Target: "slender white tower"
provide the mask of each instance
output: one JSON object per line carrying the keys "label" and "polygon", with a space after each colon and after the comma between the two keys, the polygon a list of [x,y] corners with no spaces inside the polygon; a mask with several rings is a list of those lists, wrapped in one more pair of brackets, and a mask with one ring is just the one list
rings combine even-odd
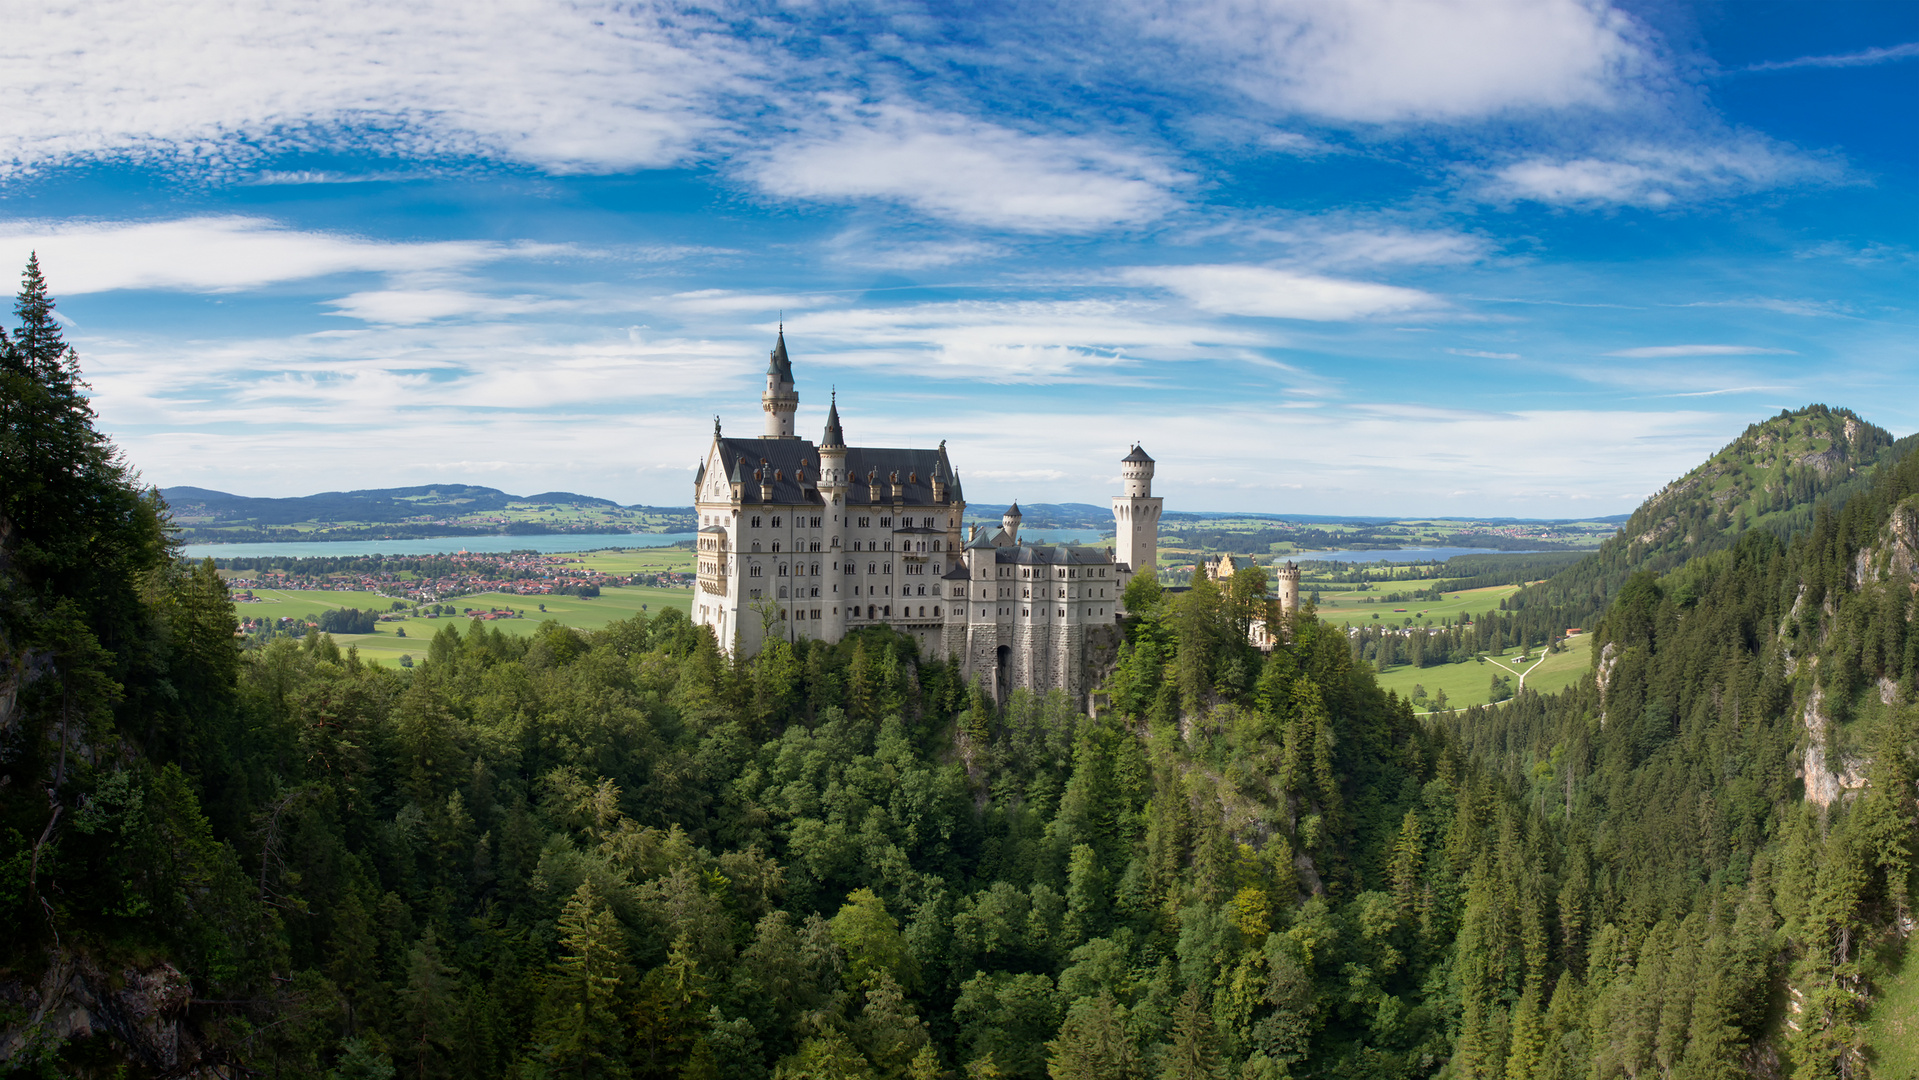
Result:
{"label": "slender white tower", "polygon": [[1116,561],[1127,565],[1134,574],[1157,574],[1157,531],[1163,500],[1150,494],[1155,465],[1154,460],[1136,444],[1122,462],[1123,494],[1114,497],[1112,506],[1116,522]]}
{"label": "slender white tower", "polygon": [[766,377],[766,388],[762,397],[763,408],[766,414],[763,438],[796,438],[795,416],[799,400],[783,337],[783,325],[770,356]]}

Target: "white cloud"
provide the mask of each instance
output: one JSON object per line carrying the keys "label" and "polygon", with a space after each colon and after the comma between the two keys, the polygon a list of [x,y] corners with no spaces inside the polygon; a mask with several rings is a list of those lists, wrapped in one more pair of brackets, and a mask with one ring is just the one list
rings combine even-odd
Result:
{"label": "white cloud", "polygon": [[1137,0],[1130,11],[1149,33],[1188,44],[1223,68],[1225,80],[1252,96],[1300,112],[1335,120],[1380,123],[1413,120],[1467,120],[1508,112],[1588,106],[1611,107],[1630,95],[1629,83],[1653,64],[1640,26],[1598,0],[1213,0],[1207,3]]}
{"label": "white cloud", "polygon": [[1282,269],[1247,265],[1193,265],[1132,268],[1122,275],[1127,281],[1164,288],[1180,295],[1202,311],[1223,314],[1321,321],[1349,321],[1385,314],[1432,309],[1444,306],[1437,296],[1415,289],[1306,274]]}
{"label": "white cloud", "polygon": [[0,162],[16,169],[77,158],[157,159],[214,171],[279,150],[356,146],[420,157],[494,156],[557,171],[604,171],[670,165],[714,125],[712,99],[735,89],[746,66],[736,49],[692,19],[647,2],[523,0],[476,4],[431,0],[403,3],[345,0],[320,5],[284,0],[229,4],[190,0],[97,0],[88,4],[38,5],[10,12],[0,68]]}
{"label": "white cloud", "polygon": [[1794,350],[1731,344],[1682,344],[1682,345],[1638,347],[1608,352],[1606,356],[1628,358],[1658,358],[1759,355],[1766,354],[1795,355]]}
{"label": "white cloud", "polygon": [[328,302],[336,314],[368,322],[395,325],[411,325],[459,317],[474,319],[499,319],[517,315],[565,310],[577,307],[575,302],[523,295],[506,297],[487,295],[459,289],[437,288],[433,289],[393,289],[361,292]]}
{"label": "white cloud", "polygon": [[1507,360],[1516,360],[1521,359],[1521,355],[1516,353],[1496,352],[1469,349],[1450,348],[1446,349],[1449,354],[1477,358]]}
{"label": "white cloud", "polygon": [[1170,190],[1187,178],[1151,157],[1085,137],[1036,135],[952,114],[936,114],[894,105],[854,108],[841,104],[827,110],[826,116],[746,164],[747,173],[765,192],[783,197],[833,201],[879,199],[905,205],[927,215],[966,224],[1035,232],[1079,232],[1153,220],[1174,207]]}
{"label": "white cloud", "polygon": [[200,292],[227,292],[345,272],[440,272],[463,269],[517,255],[540,256],[568,250],[550,245],[516,245],[486,241],[384,242],[337,234],[288,229],[266,218],[225,215],[145,223],[16,221],[0,224],[0,260],[7,265],[23,264],[29,251],[36,251],[57,296],[123,289],[165,289]]}
{"label": "white cloud", "polygon": [[789,343],[803,349],[810,363],[885,370],[908,368],[931,377],[1004,383],[1139,382],[1143,360],[1190,360],[1265,344],[1260,336],[1153,318],[1141,306],[1104,301],[967,301],[806,313],[787,322]]}
{"label": "white cloud", "polygon": [[1836,167],[1758,140],[1750,139],[1741,142],[1685,147],[1645,144],[1623,147],[1609,153],[1570,158],[1533,157],[1497,168],[1484,191],[1495,199],[1521,199],[1565,205],[1629,205],[1662,208],[1680,199],[1751,191],[1801,181],[1832,181],[1839,175]]}
{"label": "white cloud", "polygon": [[1759,72],[1809,68],[1835,68],[1867,66],[1919,57],[1919,41],[1887,47],[1876,47],[1845,54],[1811,55],[1788,60],[1757,63],[1742,69],[1751,72]]}

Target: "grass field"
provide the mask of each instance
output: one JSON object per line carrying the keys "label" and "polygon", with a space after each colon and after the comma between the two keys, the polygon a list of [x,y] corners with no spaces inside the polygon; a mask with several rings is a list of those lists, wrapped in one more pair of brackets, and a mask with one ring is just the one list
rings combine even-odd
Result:
{"label": "grass field", "polygon": [[1423,685],[1429,696],[1444,688],[1450,709],[1488,703],[1492,676],[1524,672],[1527,687],[1543,694],[1554,693],[1571,685],[1589,669],[1591,634],[1583,634],[1568,640],[1567,647],[1557,654],[1534,653],[1534,663],[1518,664],[1519,650],[1511,650],[1482,664],[1472,660],[1459,663],[1422,668],[1404,664],[1390,668],[1378,675],[1380,685],[1405,697],[1411,694],[1415,684]]}
{"label": "grass field", "polygon": [[[590,631],[641,612],[656,613],[668,607],[690,610],[691,589],[605,588],[597,598],[521,596],[516,594],[482,593],[448,600],[459,608],[489,609],[504,608],[524,613],[524,618],[495,620],[488,625],[519,637],[531,634],[548,619]],[[363,660],[397,666],[403,654],[422,658],[434,634],[451,623],[465,629],[471,621],[462,614],[435,618],[417,617],[379,624],[373,634],[333,635],[334,642],[342,648],[357,647]],[[236,613],[244,618],[314,615],[327,608],[356,607],[388,611],[393,601],[375,594],[313,591],[269,590],[255,592],[267,602],[236,605]]]}
{"label": "grass field", "polygon": [[1874,998],[1866,1026],[1867,1042],[1872,1052],[1872,1076],[1899,1080],[1914,1080],[1919,1077],[1919,963],[1908,953],[1893,971],[1876,982]]}
{"label": "grass field", "polygon": [[[1371,624],[1376,613],[1380,624],[1407,625],[1405,620],[1412,619],[1411,625],[1435,625],[1447,617],[1456,621],[1461,614],[1477,615],[1498,608],[1499,602],[1518,591],[1518,586],[1499,586],[1445,593],[1441,601],[1410,601],[1402,603],[1386,603],[1379,599],[1389,591],[1411,592],[1430,583],[1424,582],[1408,582],[1401,586],[1389,586],[1366,592],[1350,591],[1331,592],[1323,591],[1317,613],[1321,619],[1336,624]],[[1310,594],[1310,587],[1302,585],[1301,594]]]}

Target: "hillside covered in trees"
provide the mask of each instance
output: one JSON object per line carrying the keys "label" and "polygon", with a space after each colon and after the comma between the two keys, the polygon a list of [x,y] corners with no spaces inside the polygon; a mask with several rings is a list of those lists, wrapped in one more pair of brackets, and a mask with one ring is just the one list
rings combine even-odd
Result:
{"label": "hillside covered in trees", "polygon": [[1803,529],[1733,528],[1733,543],[1627,577],[1602,622],[1595,677],[1565,693],[1424,722],[1379,686],[1340,631],[1303,614],[1269,655],[1244,644],[1263,576],[1166,595],[1142,579],[1097,718],[1060,696],[992,703],[906,639],[870,629],[835,645],[782,644],[742,663],[675,611],[585,634],[555,626],[521,640],[476,624],[442,629],[414,670],[376,669],[319,634],[242,650],[220,577],[172,557],[166,511],[94,429],[74,359],[31,269],[0,373],[0,911],[0,1063],[27,1076],[1078,1078],[1865,1076],[1879,1063],[1864,1025],[1910,925],[1917,637],[1909,632],[1919,530],[1919,462],[1881,453],[1861,484],[1832,486]]}

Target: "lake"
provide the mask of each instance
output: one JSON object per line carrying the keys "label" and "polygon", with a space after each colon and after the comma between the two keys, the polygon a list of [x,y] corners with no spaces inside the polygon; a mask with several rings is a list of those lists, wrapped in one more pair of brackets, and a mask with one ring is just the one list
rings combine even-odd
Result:
{"label": "lake", "polygon": [[368,555],[422,556],[465,551],[473,553],[502,553],[519,550],[532,550],[544,553],[561,553],[623,548],[663,547],[694,540],[696,532],[650,534],[646,533],[507,535],[351,541],[277,541],[253,543],[207,543],[183,545],[183,553],[187,558],[314,557],[352,557]]}
{"label": "lake", "polygon": [[[696,532],[667,533],[555,534],[508,536],[495,535],[389,540],[337,541],[277,541],[253,543],[204,543],[183,545],[183,555],[188,558],[319,557],[352,557],[369,555],[418,556],[467,551],[473,553],[502,553],[519,550],[530,550],[551,554],[622,548],[662,547],[694,540]],[[1095,529],[1022,529],[1022,539],[1032,543],[1068,543],[1100,546],[1104,533]]]}

